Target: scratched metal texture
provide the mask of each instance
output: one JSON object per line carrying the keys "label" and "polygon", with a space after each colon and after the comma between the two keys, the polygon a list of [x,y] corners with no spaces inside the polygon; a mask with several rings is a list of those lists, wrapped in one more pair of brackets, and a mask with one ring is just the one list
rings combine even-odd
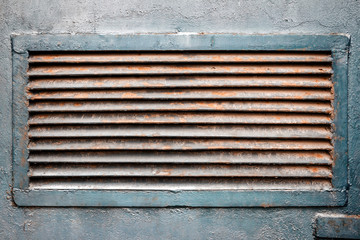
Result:
{"label": "scratched metal texture", "polygon": [[[1,117],[0,124],[0,188],[1,194],[0,207],[1,211],[0,224],[1,239],[49,239],[49,237],[57,239],[188,239],[314,239],[313,229],[317,213],[336,214],[360,214],[360,173],[359,110],[360,95],[359,90],[360,33],[359,22],[360,3],[356,0],[346,1],[331,0],[327,1],[269,1],[265,0],[247,1],[161,1],[154,2],[142,1],[11,1],[2,0],[0,10],[1,25],[0,44],[1,62],[0,67],[1,97],[0,106]],[[182,208],[176,207],[168,208],[23,208],[15,206],[11,197],[12,179],[11,127],[12,123],[12,79],[11,34],[92,34],[130,34],[148,32],[161,33],[210,32],[216,33],[267,34],[320,34],[343,33],[351,36],[349,63],[349,106],[349,153],[349,180],[348,201],[346,206],[337,208]]]}
{"label": "scratched metal texture", "polygon": [[[332,139],[331,125],[332,107],[331,52],[316,53],[308,52],[226,52],[213,51],[93,52],[47,52],[30,52],[29,61],[29,129],[30,189],[105,189],[136,190],[275,189],[331,189]],[[270,109],[255,108],[251,105],[266,106]],[[295,104],[302,104],[301,108],[293,109]],[[255,162],[246,156],[254,156]],[[257,80],[255,87],[252,82]]]}

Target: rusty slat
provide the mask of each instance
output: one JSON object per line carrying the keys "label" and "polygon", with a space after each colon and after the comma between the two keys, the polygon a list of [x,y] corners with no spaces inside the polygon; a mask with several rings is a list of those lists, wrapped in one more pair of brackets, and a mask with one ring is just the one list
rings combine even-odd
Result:
{"label": "rusty slat", "polygon": [[135,89],[131,90],[88,90],[80,91],[76,90],[58,91],[42,91],[38,93],[30,93],[29,95],[32,100],[61,99],[129,99],[186,99],[204,99],[208,100],[213,99],[249,99],[288,100],[332,100],[333,96],[329,90],[315,89],[269,89],[265,88],[261,89],[255,88],[257,89],[175,89],[162,89],[140,90]]}
{"label": "rusty slat", "polygon": [[36,90],[47,89],[85,89],[92,88],[96,89],[137,88],[174,88],[217,87],[286,87],[301,87],[324,88],[332,88],[332,83],[329,77],[315,76],[246,76],[182,76],[178,77],[169,75],[171,76],[155,76],[131,77],[127,76],[117,77],[90,77],[86,78],[82,77],[72,78],[35,78],[30,79],[29,88]]}
{"label": "rusty slat", "polygon": [[201,112],[193,113],[141,113],[104,113],[100,114],[96,113],[75,113],[33,114],[28,123],[32,125],[45,124],[120,124],[118,123],[125,124],[331,124],[331,117],[327,114],[305,114],[259,113],[205,113]]}
{"label": "rusty slat", "polygon": [[46,152],[37,151],[31,154],[28,161],[32,163],[141,163],[201,163],[248,164],[279,164],[324,165],[328,165],[332,163],[331,155],[326,151],[240,151],[229,150],[225,151],[143,151],[92,151]]}
{"label": "rusty slat", "polygon": [[121,74],[140,75],[159,74],[163,75],[170,74],[180,75],[193,74],[295,74],[299,75],[304,74],[331,74],[332,70],[331,65],[325,64],[320,65],[308,64],[297,65],[289,64],[269,64],[265,65],[259,64],[244,64],[228,65],[224,64],[182,65],[170,64],[172,65],[151,64],[153,65],[70,65],[54,65],[49,68],[49,66],[33,66],[29,69],[28,76],[68,76],[91,75],[110,75]]}
{"label": "rusty slat", "polygon": [[102,178],[100,182],[98,178],[94,179],[82,179],[72,178],[68,180],[64,178],[40,178],[31,178],[30,187],[32,189],[98,189],[121,190],[225,190],[242,190],[252,188],[250,189],[283,190],[295,189],[310,190],[327,190],[331,189],[331,183],[329,179],[317,178],[277,178],[275,181],[274,178],[214,178],[210,177],[206,178],[185,178],[172,178],[174,177],[160,178],[152,177],[150,178]]}
{"label": "rusty slat", "polygon": [[159,125],[151,126],[147,125],[143,126],[123,125],[100,125],[96,126],[92,125],[78,126],[73,126],[35,126],[30,129],[29,134],[29,138],[55,138],[68,137],[72,138],[77,137],[89,138],[98,137],[180,137],[190,137],[229,138],[282,138],[327,139],[331,138],[330,128],[322,126],[299,126],[247,125],[224,125],[183,125],[179,126],[173,125]]}
{"label": "rusty slat", "polygon": [[31,63],[130,63],[147,63],[170,62],[252,62],[331,62],[332,60],[330,53],[293,52],[265,52],[267,53],[257,52],[246,53],[242,52],[219,52],[215,53],[207,52],[156,52],[138,53],[116,52],[94,52],[90,53],[84,52],[78,53],[32,53],[28,61]]}
{"label": "rusty slat", "polygon": [[133,100],[128,101],[120,100],[100,100],[61,101],[43,101],[31,101],[28,109],[31,112],[104,112],[127,111],[211,111],[256,112],[299,112],[322,113],[331,113],[332,109],[330,102],[316,101],[307,102],[303,101],[237,101],[211,100],[205,101],[193,100],[191,101],[187,100],[179,101],[169,100],[155,101]]}
{"label": "rusty slat", "polygon": [[45,166],[40,165],[35,167],[31,167],[28,175],[31,177],[154,177],[158,176],[167,177],[256,177],[260,176],[265,177],[299,177],[328,178],[332,177],[331,170],[328,166],[274,166],[252,165],[228,165],[214,164],[210,165],[206,164],[188,165],[175,164],[177,165],[165,164],[108,164],[104,165],[100,164],[95,165],[93,164],[78,164],[54,165],[49,166],[45,165]]}
{"label": "rusty slat", "polygon": [[212,150],[217,149],[222,150],[227,149],[240,150],[244,149],[249,150],[331,150],[332,146],[329,140],[289,140],[255,139],[214,139],[208,138],[204,139],[188,138],[169,139],[165,138],[92,138],[87,139],[79,138],[51,139],[33,139],[30,143],[28,147],[31,150],[116,150]]}

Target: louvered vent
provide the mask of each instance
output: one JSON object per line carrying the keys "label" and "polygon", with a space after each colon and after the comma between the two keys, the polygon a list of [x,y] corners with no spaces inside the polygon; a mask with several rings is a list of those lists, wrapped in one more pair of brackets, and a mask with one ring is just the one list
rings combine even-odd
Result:
{"label": "louvered vent", "polygon": [[332,141],[331,121],[333,112],[332,101],[333,97],[331,76],[332,72],[330,52],[259,51],[154,51],[148,52],[129,51],[125,52],[31,52],[29,60],[29,137],[30,189],[142,189],[146,190],[183,189],[188,190],[223,189],[331,189]]}

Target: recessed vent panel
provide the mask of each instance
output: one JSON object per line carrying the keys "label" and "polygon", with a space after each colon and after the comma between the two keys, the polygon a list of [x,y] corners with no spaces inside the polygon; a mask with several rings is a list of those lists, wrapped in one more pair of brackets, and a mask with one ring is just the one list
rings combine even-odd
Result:
{"label": "recessed vent panel", "polygon": [[28,73],[29,125],[29,175],[31,189],[93,189],[136,190],[177,190],[298,189],[312,190],[331,189],[333,153],[332,128],[333,106],[332,61],[331,52],[283,51],[158,51],[88,52],[30,52]]}

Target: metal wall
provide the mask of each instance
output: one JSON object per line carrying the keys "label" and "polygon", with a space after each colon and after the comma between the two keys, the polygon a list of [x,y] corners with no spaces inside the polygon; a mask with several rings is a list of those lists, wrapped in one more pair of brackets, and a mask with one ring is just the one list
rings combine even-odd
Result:
{"label": "metal wall", "polygon": [[[1,0],[0,5],[0,84],[1,88],[0,101],[0,213],[0,239],[96,239],[100,238],[111,239],[312,239],[317,214],[360,214],[360,106],[360,69],[360,1],[315,0],[289,1],[270,1],[266,0],[238,1],[219,0],[213,1],[204,0],[174,1],[167,0],[151,1],[92,1],[29,1],[21,0],[11,1]],[[321,34],[342,33],[349,34],[351,38],[349,65],[349,173],[350,179],[349,200],[347,207],[331,208],[125,208],[19,208],[13,203],[11,194],[12,176],[12,107],[12,90],[11,43],[10,38],[11,34],[58,34],[99,33],[103,34],[148,33],[174,33],[181,34],[185,32],[205,33],[276,34]]]}

